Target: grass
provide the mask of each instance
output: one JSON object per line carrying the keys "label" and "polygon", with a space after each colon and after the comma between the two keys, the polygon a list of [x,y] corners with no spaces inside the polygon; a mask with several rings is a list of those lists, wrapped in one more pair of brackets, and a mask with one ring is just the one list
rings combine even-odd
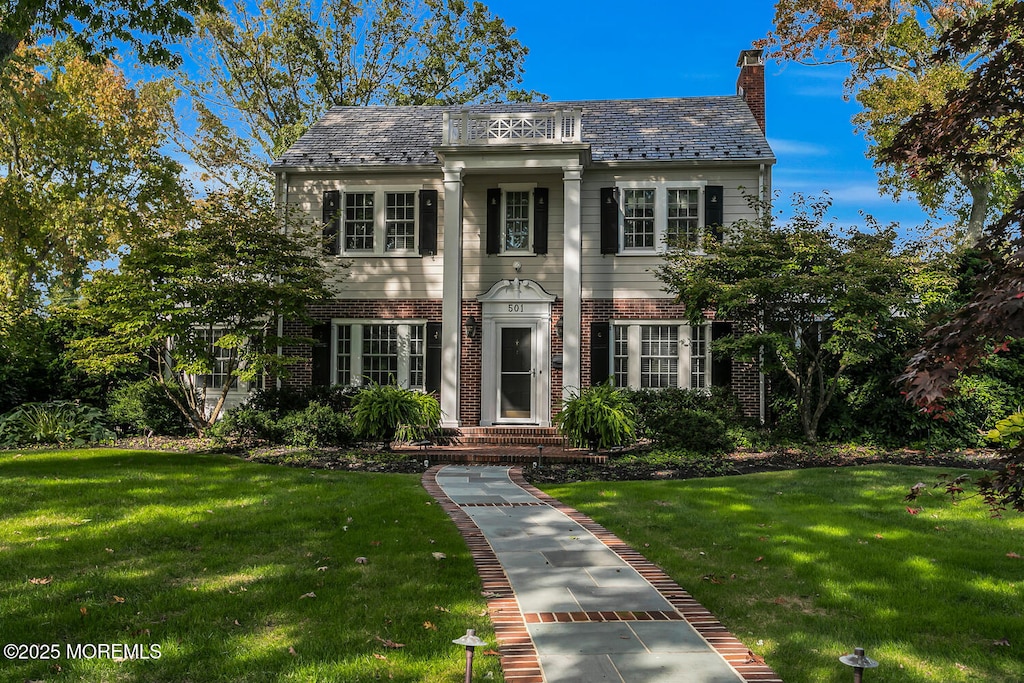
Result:
{"label": "grass", "polygon": [[[0,658],[0,679],[114,682],[265,681],[462,681],[464,650],[450,642],[472,628],[493,644],[480,583],[465,543],[443,511],[421,488],[418,476],[312,471],[251,464],[231,457],[95,449],[91,450],[0,452],[0,643],[58,644],[58,661],[11,661]],[[160,659],[116,661],[110,658],[68,659],[66,647],[108,643],[159,646]],[[476,677],[502,680],[497,657],[477,657]]]}
{"label": "grass", "polygon": [[1024,558],[1024,519],[1018,515],[995,521],[978,500],[953,505],[940,495],[920,498],[918,514],[909,514],[901,498],[916,481],[932,482],[941,469],[874,465],[852,468],[802,470],[690,481],[598,482],[543,486],[547,492],[597,520],[662,567],[790,683],[849,682],[853,673],[837,659],[860,645],[881,665],[863,675],[871,683],[926,681],[1020,683],[1024,670]]}

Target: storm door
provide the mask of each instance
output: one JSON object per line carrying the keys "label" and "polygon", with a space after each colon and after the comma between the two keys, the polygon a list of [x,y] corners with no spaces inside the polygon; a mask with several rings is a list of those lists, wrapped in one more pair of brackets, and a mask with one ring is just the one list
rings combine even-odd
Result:
{"label": "storm door", "polygon": [[503,420],[517,420],[532,421],[534,417],[534,403],[536,371],[534,367],[533,340],[534,327],[499,327],[500,332],[499,385],[499,406],[498,419]]}

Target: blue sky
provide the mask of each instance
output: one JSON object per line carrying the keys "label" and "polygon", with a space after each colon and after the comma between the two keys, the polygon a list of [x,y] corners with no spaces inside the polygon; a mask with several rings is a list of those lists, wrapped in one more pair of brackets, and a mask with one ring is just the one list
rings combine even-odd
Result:
{"label": "blue sky", "polygon": [[[488,7],[517,30],[518,39],[531,50],[526,63],[524,86],[559,100],[725,95],[735,93],[738,53],[771,30],[775,4],[769,0],[739,0],[711,2],[644,0],[628,3],[603,0],[489,0]],[[864,224],[858,212],[865,211],[884,223],[898,220],[905,231],[923,223],[926,217],[910,196],[897,203],[878,194],[875,171],[865,155],[867,142],[855,132],[850,118],[859,110],[855,101],[843,101],[844,67],[810,67],[770,62],[766,65],[767,136],[778,159],[773,171],[773,184],[786,201],[793,192],[816,194],[827,189],[833,198],[833,214],[839,227]]]}

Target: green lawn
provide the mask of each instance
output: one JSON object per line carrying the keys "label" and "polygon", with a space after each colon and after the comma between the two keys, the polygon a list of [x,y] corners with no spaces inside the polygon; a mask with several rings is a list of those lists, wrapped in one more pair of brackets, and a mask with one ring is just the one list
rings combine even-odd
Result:
{"label": "green lawn", "polygon": [[[59,661],[0,661],[0,680],[184,682],[229,681],[462,681],[464,651],[450,642],[471,628],[493,643],[479,581],[467,549],[451,521],[422,489],[417,475],[382,475],[301,470],[251,464],[232,457],[111,450],[0,452],[0,643],[57,644]],[[134,644],[159,647],[160,659],[116,661],[110,658],[68,659],[67,649],[101,644]],[[497,657],[477,657],[477,675],[502,680]]]}
{"label": "green lawn", "polygon": [[787,683],[850,682],[853,671],[836,660],[861,645],[881,666],[864,674],[865,682],[965,682],[1018,683],[1024,679],[1024,558],[1024,517],[1012,515],[994,521],[978,500],[952,506],[946,497],[922,497],[918,514],[909,514],[901,498],[916,481],[933,482],[939,469],[885,466],[793,471],[689,481],[599,482],[545,486],[545,491],[597,520],[657,563],[777,670]]}

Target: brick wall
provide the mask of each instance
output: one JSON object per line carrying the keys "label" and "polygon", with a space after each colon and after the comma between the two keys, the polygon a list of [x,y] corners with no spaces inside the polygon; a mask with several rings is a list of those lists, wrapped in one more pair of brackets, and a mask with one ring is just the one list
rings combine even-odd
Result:
{"label": "brick wall", "polygon": [[464,299],[462,306],[463,322],[472,316],[476,319],[478,329],[475,339],[470,339],[462,333],[459,419],[463,426],[478,426],[481,418],[482,336],[482,306],[480,302]]}

